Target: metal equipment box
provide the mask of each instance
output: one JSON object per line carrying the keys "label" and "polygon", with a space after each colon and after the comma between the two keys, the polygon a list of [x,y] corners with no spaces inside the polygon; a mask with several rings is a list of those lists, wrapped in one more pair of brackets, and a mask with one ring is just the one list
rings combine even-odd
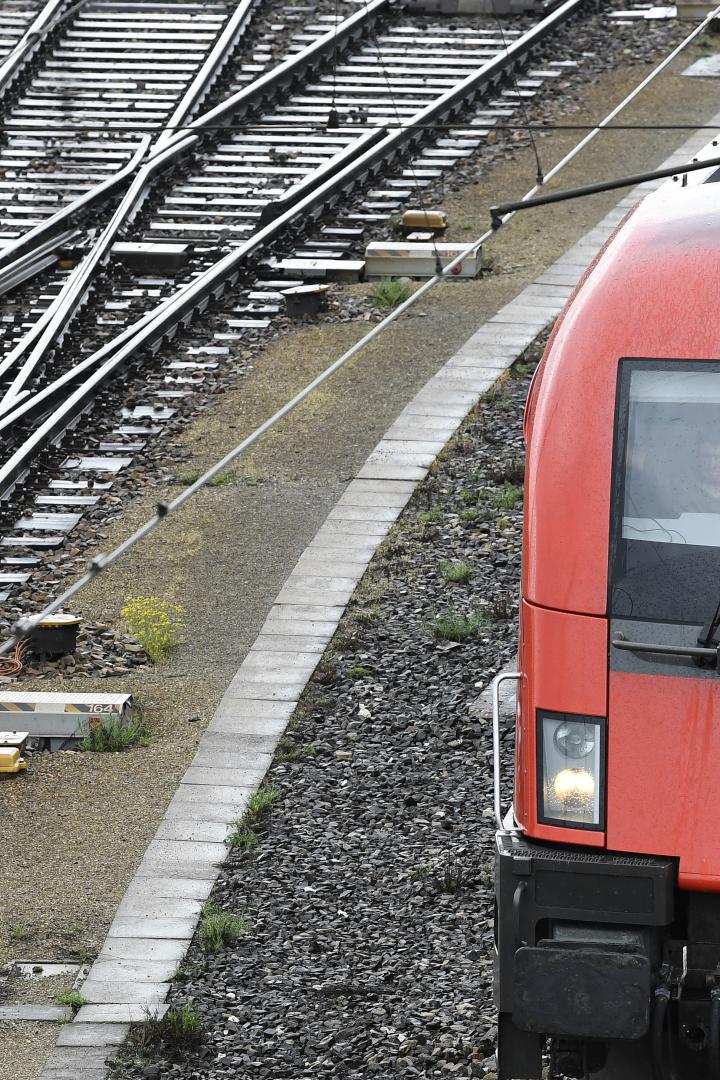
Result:
{"label": "metal equipment box", "polygon": [[78,740],[87,736],[92,725],[113,720],[126,724],[130,721],[132,710],[132,695],[71,693],[6,692],[0,694],[0,725],[6,730],[13,721],[32,739],[50,740],[50,749],[57,750],[71,740]]}
{"label": "metal equipment box", "polygon": [[[463,251],[466,245],[447,243],[372,242],[366,247],[365,278],[370,279],[405,276],[423,278],[431,278],[437,273],[437,258],[443,269]],[[467,278],[474,278],[480,273],[482,262],[481,248],[474,253],[466,257],[451,272],[451,276]]]}

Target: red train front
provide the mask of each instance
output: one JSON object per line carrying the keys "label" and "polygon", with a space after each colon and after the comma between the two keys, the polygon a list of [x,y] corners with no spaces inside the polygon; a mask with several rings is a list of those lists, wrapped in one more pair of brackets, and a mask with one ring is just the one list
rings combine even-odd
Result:
{"label": "red train front", "polygon": [[685,188],[672,184],[646,199],[615,235],[583,280],[554,331],[530,392],[525,425],[528,445],[514,805],[498,833],[496,1001],[499,1013],[499,1080],[540,1077],[546,1047],[559,1075],[613,1078],[720,1078],[720,395],[720,221],[715,183]]}

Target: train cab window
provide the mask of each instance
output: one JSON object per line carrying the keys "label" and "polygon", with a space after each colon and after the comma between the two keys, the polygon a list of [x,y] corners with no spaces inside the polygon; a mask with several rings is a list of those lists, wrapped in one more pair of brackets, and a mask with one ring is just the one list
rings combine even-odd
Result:
{"label": "train cab window", "polygon": [[610,587],[610,614],[616,617],[701,625],[708,620],[708,609],[720,600],[720,362],[622,360],[620,368],[612,500]]}

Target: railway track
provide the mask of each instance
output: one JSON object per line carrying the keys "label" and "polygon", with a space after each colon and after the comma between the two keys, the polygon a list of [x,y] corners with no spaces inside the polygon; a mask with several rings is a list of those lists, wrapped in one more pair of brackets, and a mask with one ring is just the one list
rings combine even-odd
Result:
{"label": "railway track", "polygon": [[[110,129],[108,146],[122,138],[125,157],[112,159],[129,174],[121,209],[100,236],[105,248],[85,247],[78,267],[56,270],[57,254],[70,236],[97,220],[112,181],[99,173],[57,213],[47,200],[36,218],[28,212],[0,255],[0,275],[29,277],[6,301],[4,359],[0,361],[0,437],[4,448],[0,468],[0,600],[10,603],[52,552],[59,552],[84,513],[96,514],[115,477],[168,425],[181,420],[231,362],[230,346],[253,345],[280,309],[279,288],[293,283],[285,278],[243,284],[256,262],[282,240],[291,253],[341,262],[362,239],[363,229],[384,221],[424,186],[476,150],[496,119],[512,115],[520,96],[531,95],[562,69],[550,66],[509,85],[507,72],[527,63],[534,49],[581,5],[571,0],[527,30],[489,24],[473,28],[414,22],[384,0],[373,0],[349,18],[321,17],[297,34],[285,63],[260,73],[227,62],[222,80],[223,97],[201,116],[196,107],[206,88],[184,116],[195,114],[190,131],[172,131],[180,121],[166,100],[130,132]],[[190,242],[189,261],[177,273],[129,272],[106,260],[118,235],[141,243]],[[342,204],[362,185],[361,202],[335,225],[312,224],[330,206]],[[171,337],[177,337],[172,357],[162,367],[147,361]],[[186,327],[209,303],[216,307],[212,326]],[[43,100],[38,125],[57,121],[56,108]],[[425,128],[439,121],[450,126],[431,146]],[[104,412],[70,433],[99,398]],[[29,141],[20,113],[10,139]],[[95,0],[82,8],[85,19],[106,6]],[[38,252],[54,266],[37,276]],[[260,51],[253,63],[265,68],[267,54]],[[129,98],[124,96],[117,115],[126,115]],[[300,227],[303,237],[299,247],[290,237]],[[33,139],[42,146],[41,131],[30,126]],[[130,224],[144,200],[146,207],[131,228]],[[165,176],[160,194],[152,189]]]}

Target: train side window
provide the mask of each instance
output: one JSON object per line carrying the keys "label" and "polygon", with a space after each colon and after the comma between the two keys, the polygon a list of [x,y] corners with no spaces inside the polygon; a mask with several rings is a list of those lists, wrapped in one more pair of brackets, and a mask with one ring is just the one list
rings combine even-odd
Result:
{"label": "train side window", "polygon": [[620,363],[612,497],[610,590],[610,613],[615,616],[695,624],[705,621],[709,595],[720,595],[720,362],[696,361],[624,360]]}

